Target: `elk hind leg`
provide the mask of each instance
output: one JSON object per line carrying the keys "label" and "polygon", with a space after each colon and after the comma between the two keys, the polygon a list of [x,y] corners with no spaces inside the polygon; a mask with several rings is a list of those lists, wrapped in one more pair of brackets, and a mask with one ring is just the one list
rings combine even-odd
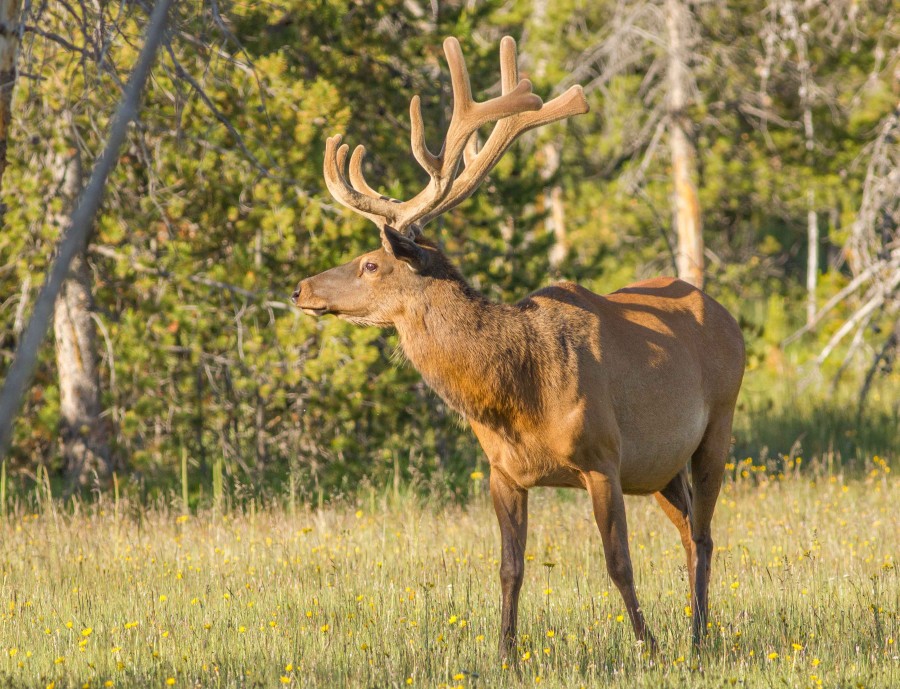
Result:
{"label": "elk hind leg", "polygon": [[687,466],[662,489],[654,495],[666,515],[679,531],[682,544],[685,551],[692,610],[695,606],[695,571],[696,555],[693,542],[691,529],[692,509],[692,492],[688,476]]}
{"label": "elk hind leg", "polygon": [[708,591],[713,550],[713,542],[711,534],[711,523],[722,481],[728,452],[730,446],[733,411],[720,417],[711,420],[701,444],[692,456],[691,467],[693,486],[691,530],[695,554],[695,574],[694,601],[692,619],[693,642],[698,647],[707,631],[708,605]]}

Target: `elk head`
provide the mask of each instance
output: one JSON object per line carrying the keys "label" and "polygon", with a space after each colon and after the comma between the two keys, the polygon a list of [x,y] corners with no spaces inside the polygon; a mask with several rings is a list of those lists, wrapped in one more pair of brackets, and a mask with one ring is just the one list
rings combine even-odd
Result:
{"label": "elk head", "polygon": [[[431,279],[461,279],[457,271],[435,246],[422,238],[422,228],[431,220],[468,199],[518,136],[529,129],[588,111],[581,87],[575,86],[546,104],[533,92],[530,80],[518,78],[515,41],[505,36],[500,45],[501,95],[484,102],[473,101],[469,77],[458,39],[449,36],[444,42],[444,50],[450,71],[453,96],[452,116],[440,154],[432,154],[426,144],[419,96],[412,97],[410,108],[412,154],[429,175],[429,182],[413,199],[401,201],[386,197],[369,186],[362,173],[366,147],[358,145],[349,160],[349,180],[346,173],[349,148],[338,135],[327,139],[323,172],[329,192],[341,203],[374,222],[380,229],[382,246],[345,264],[299,282],[291,301],[306,313],[317,316],[330,313],[359,324],[390,326],[409,300],[421,297],[425,282]],[[477,129],[493,121],[497,124],[479,151],[477,144]]]}

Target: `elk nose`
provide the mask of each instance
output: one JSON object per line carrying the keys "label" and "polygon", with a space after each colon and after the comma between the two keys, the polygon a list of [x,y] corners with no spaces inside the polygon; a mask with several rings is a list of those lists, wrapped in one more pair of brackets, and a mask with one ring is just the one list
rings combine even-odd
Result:
{"label": "elk nose", "polygon": [[300,295],[300,291],[299,287],[292,293],[291,298],[291,302],[295,305],[297,305]]}

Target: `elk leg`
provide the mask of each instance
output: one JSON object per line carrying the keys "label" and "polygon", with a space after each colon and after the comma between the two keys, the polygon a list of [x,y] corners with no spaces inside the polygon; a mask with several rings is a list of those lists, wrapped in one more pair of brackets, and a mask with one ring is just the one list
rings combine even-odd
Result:
{"label": "elk leg", "polygon": [[497,470],[492,469],[490,475],[490,492],[501,531],[501,555],[500,576],[502,595],[501,625],[499,647],[500,657],[505,659],[515,654],[518,604],[520,590],[524,577],[524,558],[527,534],[527,491],[513,484]]}
{"label": "elk leg", "polygon": [[637,639],[646,642],[651,651],[656,649],[656,642],[647,628],[645,620],[637,599],[628,544],[626,517],[623,494],[617,476],[611,477],[597,471],[590,471],[585,476],[587,488],[592,500],[595,519],[602,538],[608,574],[618,589],[623,599]]}
{"label": "elk leg", "polygon": [[693,544],[691,529],[692,501],[692,494],[686,466],[676,477],[659,492],[654,495],[666,515],[678,529],[684,550],[685,550],[692,611],[695,606],[695,560],[696,556]]}
{"label": "elk leg", "polygon": [[711,535],[711,523],[722,481],[731,437],[732,412],[723,417],[711,421],[702,442],[692,457],[691,466],[693,485],[692,514],[691,530],[695,553],[695,595],[692,618],[693,645],[699,647],[707,629],[708,609],[708,587],[710,578],[713,543]]}

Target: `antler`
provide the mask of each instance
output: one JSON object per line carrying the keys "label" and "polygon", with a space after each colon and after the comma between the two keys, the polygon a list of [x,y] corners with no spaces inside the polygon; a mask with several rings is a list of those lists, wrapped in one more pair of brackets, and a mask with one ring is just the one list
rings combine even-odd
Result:
{"label": "antler", "polygon": [[[567,92],[546,104],[532,92],[530,80],[518,80],[515,42],[510,36],[501,40],[501,96],[481,103],[473,101],[469,76],[458,40],[450,36],[444,42],[444,50],[450,70],[453,95],[453,112],[441,152],[435,156],[426,145],[419,95],[413,96],[410,106],[412,154],[430,176],[429,184],[411,200],[403,202],[383,196],[368,185],[361,171],[366,149],[358,145],[350,159],[349,183],[344,173],[349,146],[341,144],[340,135],[327,139],[324,167],[327,188],[339,202],[372,220],[382,229],[388,225],[411,236],[418,234],[427,222],[457,205],[470,196],[518,136],[529,129],[588,111],[581,87],[573,86]],[[475,134],[480,127],[492,121],[498,123],[480,151],[475,150]],[[464,158],[464,167],[460,173],[460,163]]]}

